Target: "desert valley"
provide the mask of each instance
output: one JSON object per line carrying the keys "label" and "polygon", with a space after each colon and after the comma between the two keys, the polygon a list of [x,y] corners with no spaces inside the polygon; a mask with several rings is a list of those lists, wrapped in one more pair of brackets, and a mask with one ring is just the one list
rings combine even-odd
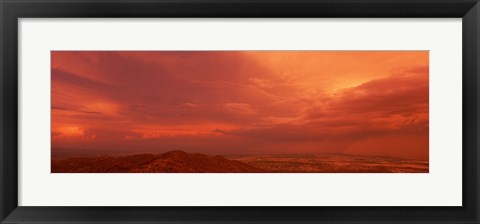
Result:
{"label": "desert valley", "polygon": [[367,156],[335,154],[276,154],[232,155],[207,155],[196,153],[189,153],[179,150],[175,150],[164,153],[156,154],[139,154],[116,156],[80,156],[65,158],[61,156],[52,157],[52,173],[429,173],[429,162],[410,159],[405,159],[393,157]]}

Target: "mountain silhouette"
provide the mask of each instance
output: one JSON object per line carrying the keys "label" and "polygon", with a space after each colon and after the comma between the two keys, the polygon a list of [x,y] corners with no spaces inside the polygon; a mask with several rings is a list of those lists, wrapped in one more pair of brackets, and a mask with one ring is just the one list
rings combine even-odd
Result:
{"label": "mountain silhouette", "polygon": [[265,170],[257,168],[242,162],[227,159],[221,156],[211,156],[195,153],[189,153],[179,150],[175,150],[160,154],[141,154],[125,156],[80,157],[55,160],[52,161],[52,173],[250,173],[265,172]]}

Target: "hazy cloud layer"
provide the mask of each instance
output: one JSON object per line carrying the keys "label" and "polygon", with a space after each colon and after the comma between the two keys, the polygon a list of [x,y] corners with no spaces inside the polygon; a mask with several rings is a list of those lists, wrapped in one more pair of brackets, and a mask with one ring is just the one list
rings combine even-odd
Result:
{"label": "hazy cloud layer", "polygon": [[387,51],[375,52],[337,51],[301,51],[147,52],[120,51],[116,52],[53,51],[52,59],[52,147],[148,152],[153,150],[161,152],[177,149],[193,152],[232,153],[316,153],[325,152],[414,157],[428,159],[429,89],[428,51]]}

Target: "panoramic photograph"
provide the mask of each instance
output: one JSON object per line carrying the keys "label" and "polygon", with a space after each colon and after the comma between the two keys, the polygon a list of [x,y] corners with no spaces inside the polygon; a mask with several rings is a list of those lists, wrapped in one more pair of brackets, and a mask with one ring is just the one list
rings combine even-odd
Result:
{"label": "panoramic photograph", "polygon": [[51,173],[429,173],[429,51],[301,51],[280,50],[276,51],[51,51]]}

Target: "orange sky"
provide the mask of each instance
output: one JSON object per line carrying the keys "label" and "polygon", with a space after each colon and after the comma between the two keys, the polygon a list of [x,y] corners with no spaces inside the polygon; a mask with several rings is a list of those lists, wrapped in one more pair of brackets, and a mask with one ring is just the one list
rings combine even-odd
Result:
{"label": "orange sky", "polygon": [[368,155],[384,155],[428,159],[429,89],[428,51],[206,51],[149,52],[144,51],[53,51],[51,55],[52,69],[52,147],[64,149],[85,149],[99,151],[163,152],[178,149],[191,152],[229,154],[234,153],[348,153]]}

